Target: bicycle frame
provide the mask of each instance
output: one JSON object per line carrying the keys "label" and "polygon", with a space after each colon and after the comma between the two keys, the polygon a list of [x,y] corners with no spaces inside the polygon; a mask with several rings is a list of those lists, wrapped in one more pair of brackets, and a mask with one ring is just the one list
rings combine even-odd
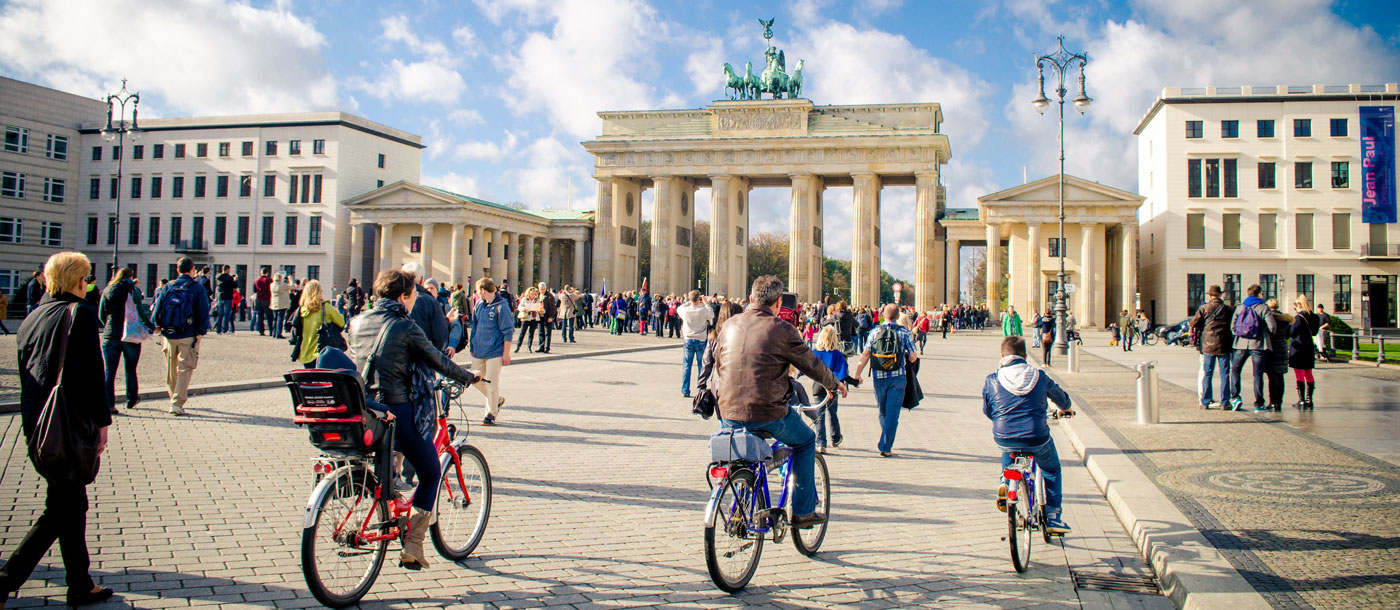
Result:
{"label": "bicycle frame", "polygon": [[[1024,499],[1028,503],[1027,514],[1030,518],[1030,524],[1034,526],[1039,525],[1038,507],[1043,506],[1044,501],[1043,478],[1033,456],[1023,455],[1014,458],[1014,463],[1003,471],[1003,477],[1013,482],[1025,479],[1030,497]],[[1013,484],[1008,491],[1007,503],[1009,510],[1013,510],[1014,505],[1023,500],[1019,496],[1017,488]]]}

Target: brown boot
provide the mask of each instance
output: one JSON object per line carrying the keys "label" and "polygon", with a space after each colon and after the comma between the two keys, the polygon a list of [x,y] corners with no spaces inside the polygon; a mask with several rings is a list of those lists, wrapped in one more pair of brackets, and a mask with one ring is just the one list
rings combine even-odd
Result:
{"label": "brown boot", "polygon": [[409,530],[404,542],[402,551],[400,555],[400,566],[412,570],[419,570],[429,566],[424,549],[424,540],[427,534],[433,513],[415,507],[409,521]]}

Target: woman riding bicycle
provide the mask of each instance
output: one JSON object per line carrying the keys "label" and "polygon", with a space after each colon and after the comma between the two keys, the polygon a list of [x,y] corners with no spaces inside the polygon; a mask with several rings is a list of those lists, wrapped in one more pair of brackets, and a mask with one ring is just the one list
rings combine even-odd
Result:
{"label": "woman riding bicycle", "polygon": [[[379,273],[372,286],[376,300],[373,309],[351,319],[348,336],[349,356],[364,373],[367,397],[384,404],[396,421],[395,447],[415,469],[419,478],[418,493],[414,494],[409,530],[400,557],[400,566],[416,570],[428,566],[423,545],[433,511],[441,471],[436,451],[431,440],[436,416],[433,395],[427,376],[428,368],[467,385],[476,384],[480,376],[453,363],[445,353],[435,348],[409,315],[418,296],[413,276],[398,270],[387,270]],[[367,361],[374,363],[370,371],[364,368]]]}

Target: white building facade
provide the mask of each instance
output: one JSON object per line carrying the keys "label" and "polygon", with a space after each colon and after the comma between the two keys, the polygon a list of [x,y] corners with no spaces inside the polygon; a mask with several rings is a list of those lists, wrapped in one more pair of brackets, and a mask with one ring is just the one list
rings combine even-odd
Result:
{"label": "white building facade", "polygon": [[[395,181],[417,181],[421,170],[420,137],[341,112],[140,120],[138,138],[128,136],[121,151],[99,133],[105,122],[83,124],[81,142],[70,153],[81,157],[80,178],[68,190],[79,203],[74,216],[74,245],[89,255],[102,282],[116,246],[120,265],[132,268],[144,286],[153,286],[159,279],[173,277],[175,260],[183,255],[212,266],[232,265],[246,294],[247,282],[265,268],[304,279],[320,279],[329,291],[333,285],[343,287],[352,276],[350,214],[341,202]],[[124,156],[118,181],[118,155]]]}
{"label": "white building facade", "polygon": [[1159,323],[1173,323],[1188,316],[1204,299],[1208,285],[1221,285],[1227,302],[1240,302],[1247,286],[1259,283],[1266,297],[1274,296],[1287,305],[1300,293],[1358,329],[1394,329],[1397,325],[1397,277],[1400,271],[1400,231],[1392,224],[1362,222],[1363,167],[1360,117],[1363,107],[1396,107],[1400,90],[1393,84],[1373,85],[1166,88],[1137,126],[1140,193],[1147,197],[1139,212],[1140,307]]}

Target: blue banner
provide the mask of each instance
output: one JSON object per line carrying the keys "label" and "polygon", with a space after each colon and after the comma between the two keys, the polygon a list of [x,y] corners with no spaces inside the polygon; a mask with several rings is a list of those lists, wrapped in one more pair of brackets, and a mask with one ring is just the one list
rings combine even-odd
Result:
{"label": "blue banner", "polygon": [[1393,106],[1360,106],[1360,121],[1362,209],[1362,222],[1367,223],[1397,223],[1397,214],[1395,179],[1396,158],[1395,153],[1395,119]]}

